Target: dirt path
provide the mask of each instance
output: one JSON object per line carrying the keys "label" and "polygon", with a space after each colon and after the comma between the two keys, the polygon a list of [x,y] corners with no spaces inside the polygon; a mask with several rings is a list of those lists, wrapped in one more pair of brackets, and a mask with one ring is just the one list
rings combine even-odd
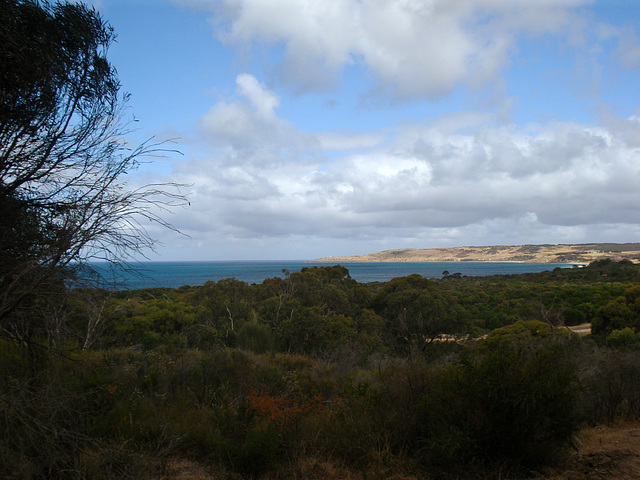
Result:
{"label": "dirt path", "polygon": [[582,324],[573,326],[565,327],[567,328],[574,333],[575,333],[582,336],[591,334],[591,323],[584,323]]}

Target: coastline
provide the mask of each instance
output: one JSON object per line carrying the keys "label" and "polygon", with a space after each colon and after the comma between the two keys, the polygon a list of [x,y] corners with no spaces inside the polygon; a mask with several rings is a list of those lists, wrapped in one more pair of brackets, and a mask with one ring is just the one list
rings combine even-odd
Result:
{"label": "coastline", "polygon": [[486,259],[476,260],[464,258],[465,259],[431,260],[416,260],[412,259],[408,260],[396,259],[383,260],[355,259],[359,257],[350,257],[324,257],[307,261],[307,263],[330,263],[334,262],[357,263],[493,263],[516,264],[539,264],[544,263],[555,264],[574,265],[582,267],[589,265],[590,262],[575,262],[537,261],[533,260],[529,261],[517,260],[496,260]]}
{"label": "coastline", "polygon": [[484,262],[501,263],[505,262],[520,263],[553,263],[583,266],[600,259],[609,258],[616,261],[623,260],[640,261],[640,243],[610,244],[579,244],[571,245],[565,244],[489,246],[472,246],[441,248],[415,249],[402,249],[388,250],[363,255],[345,256],[331,256],[310,260],[309,263],[338,262],[414,262]]}

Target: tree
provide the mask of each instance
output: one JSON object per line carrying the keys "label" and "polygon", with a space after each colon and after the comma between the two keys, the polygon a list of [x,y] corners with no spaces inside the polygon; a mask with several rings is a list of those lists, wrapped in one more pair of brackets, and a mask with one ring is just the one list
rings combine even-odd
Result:
{"label": "tree", "polygon": [[464,329],[463,310],[445,290],[439,289],[431,281],[416,274],[393,279],[386,284],[378,291],[373,299],[373,306],[376,313],[385,319],[386,327],[386,339],[392,348],[400,353],[410,353],[423,350],[437,338],[441,335],[461,333]]}
{"label": "tree", "polygon": [[633,310],[629,308],[629,304],[624,296],[620,296],[615,299],[610,301],[598,309],[597,313],[592,322],[592,334],[604,338],[613,331],[623,329],[626,327],[631,327],[633,328],[638,326],[638,317],[634,316]]}
{"label": "tree", "polygon": [[122,140],[129,128],[124,115],[128,95],[120,95],[120,85],[116,71],[108,62],[106,54],[114,38],[113,30],[95,10],[79,3],[59,2],[53,4],[31,0],[0,0],[0,259],[0,326],[5,332],[8,325],[72,278],[91,260],[124,261],[154,245],[145,227],[149,222],[172,228],[160,215],[162,211],[185,202],[178,185],[153,185],[132,189],[123,181],[124,175],[136,168],[142,156],[158,151],[157,146],[146,144],[131,148]]}

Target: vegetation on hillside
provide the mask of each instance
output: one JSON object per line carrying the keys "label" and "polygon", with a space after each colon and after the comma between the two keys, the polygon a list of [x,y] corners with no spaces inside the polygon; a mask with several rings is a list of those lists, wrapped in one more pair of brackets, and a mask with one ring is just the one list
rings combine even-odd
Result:
{"label": "vegetation on hillside", "polygon": [[[56,305],[56,320],[45,318],[33,344],[4,341],[0,361],[1,476],[8,478],[160,478],[173,458],[189,459],[221,478],[294,478],[301,465],[329,465],[354,477],[385,478],[393,474],[425,478],[482,478],[507,471],[516,477],[562,460],[576,431],[584,424],[640,418],[640,345],[637,332],[640,265],[603,261],[582,269],[561,269],[537,274],[433,279],[412,275],[382,283],[362,284],[351,279],[345,267],[313,267],[251,285],[231,278],[197,287],[119,291],[75,288]],[[584,339],[562,325],[591,320],[600,329]]]}

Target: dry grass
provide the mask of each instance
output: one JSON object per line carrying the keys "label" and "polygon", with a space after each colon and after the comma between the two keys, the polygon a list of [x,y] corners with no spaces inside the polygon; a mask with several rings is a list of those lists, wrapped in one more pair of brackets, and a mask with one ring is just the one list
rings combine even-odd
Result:
{"label": "dry grass", "polygon": [[[634,480],[640,478],[640,423],[634,422],[607,426],[603,425],[584,429],[576,439],[574,452],[563,466],[535,477],[535,480]],[[407,476],[386,471],[361,473],[331,462],[321,461],[311,458],[303,458],[298,461],[263,477],[264,480],[362,480],[366,479],[405,480],[416,480],[417,477]],[[157,479],[168,480],[228,480],[236,478],[223,473],[214,473],[203,465],[184,459],[175,459],[168,462],[165,474]]]}
{"label": "dry grass", "polygon": [[577,451],[574,452],[564,467],[548,475],[537,477],[536,480],[584,480],[591,479],[630,480],[640,478],[640,423],[635,422],[606,426],[599,426],[585,429],[580,434],[576,442]]}
{"label": "dry grass", "polygon": [[[376,469],[369,471],[365,474],[332,462],[310,458],[302,458],[297,461],[261,477],[264,480],[384,480],[418,480],[417,477],[404,475],[387,471]],[[223,472],[216,472],[196,462],[182,458],[169,460],[165,473],[161,476],[152,478],[154,480],[235,480],[241,477]]]}

